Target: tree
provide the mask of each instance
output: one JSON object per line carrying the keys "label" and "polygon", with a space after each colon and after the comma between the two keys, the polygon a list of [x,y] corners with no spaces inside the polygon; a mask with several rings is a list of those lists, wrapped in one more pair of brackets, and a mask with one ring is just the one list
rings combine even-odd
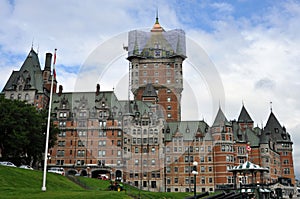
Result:
{"label": "tree", "polygon": [[[5,99],[2,95],[0,98],[0,147],[2,159],[11,161],[18,165],[23,164],[36,165],[34,164],[42,160],[42,154],[44,153],[45,145],[45,135],[47,123],[47,112],[43,110],[39,111],[33,106],[29,105],[22,101]],[[50,147],[54,145],[56,136],[59,130],[52,125],[51,126],[50,130],[49,143]]]}

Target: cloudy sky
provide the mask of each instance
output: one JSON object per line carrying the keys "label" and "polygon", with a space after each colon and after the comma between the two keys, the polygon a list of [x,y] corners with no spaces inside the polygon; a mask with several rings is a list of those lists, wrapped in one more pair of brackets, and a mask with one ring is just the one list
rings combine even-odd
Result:
{"label": "cloudy sky", "polygon": [[[64,86],[64,91],[84,90],[89,91],[94,91],[96,82],[101,83],[101,90],[110,90],[114,88],[119,98],[123,99],[127,98],[126,88],[128,67],[126,60],[126,53],[121,46],[127,45],[127,32],[134,29],[148,30],[155,23],[156,11],[158,7],[160,24],[167,30],[178,28],[185,30],[187,39],[187,58],[185,62],[183,71],[185,76],[183,99],[183,120],[205,119],[210,125],[220,104],[229,120],[237,119],[243,103],[257,126],[265,125],[269,115],[271,107],[281,124],[285,126],[291,135],[294,142],[294,157],[296,173],[299,178],[300,172],[300,136],[300,64],[300,1],[248,0],[217,1],[209,0],[172,1],[164,0],[155,1],[139,0],[104,0],[100,1],[92,0],[83,1],[77,0],[72,1],[62,0],[1,0],[0,5],[0,87],[1,91],[13,70],[18,70],[30,50],[31,46],[39,53],[40,61],[43,68],[46,52],[53,52],[57,47],[57,81]],[[101,70],[96,63],[93,70],[87,73],[95,59],[101,60]],[[81,74],[88,74],[92,82],[82,83]]]}

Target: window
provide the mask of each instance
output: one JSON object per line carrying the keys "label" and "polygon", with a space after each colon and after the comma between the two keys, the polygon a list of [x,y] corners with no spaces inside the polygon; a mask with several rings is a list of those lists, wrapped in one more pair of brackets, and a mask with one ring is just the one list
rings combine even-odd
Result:
{"label": "window", "polygon": [[29,99],[29,94],[25,94],[25,100],[28,101]]}
{"label": "window", "polygon": [[205,172],[205,166],[201,166],[201,172]]}
{"label": "window", "polygon": [[[171,179],[169,178],[167,178],[167,184],[170,184],[171,183]],[[169,192],[170,192],[170,191],[169,190]]]}
{"label": "window", "polygon": [[174,172],[177,173],[178,171],[178,167],[174,167]]}
{"label": "window", "polygon": [[63,150],[58,150],[57,153],[58,158],[59,157],[63,157],[65,155],[65,151]]}
{"label": "window", "polygon": [[60,147],[64,147],[65,145],[65,141],[58,141],[58,146]]}
{"label": "window", "polygon": [[171,97],[167,97],[167,102],[171,102]]}
{"label": "window", "polygon": [[166,173],[170,173],[171,172],[171,168],[170,167],[166,167]]}
{"label": "window", "polygon": [[60,127],[65,127],[66,126],[66,122],[64,121],[60,121],[59,124]]}
{"label": "window", "polygon": [[168,105],[167,108],[167,110],[171,110],[171,105]]}
{"label": "window", "polygon": [[66,137],[66,132],[60,132],[58,136],[61,137]]}
{"label": "window", "polygon": [[155,159],[152,159],[151,162],[152,165],[155,165]]}
{"label": "window", "polygon": [[211,146],[208,146],[208,152],[211,152],[212,151]]}
{"label": "window", "polygon": [[151,188],[156,188],[156,181],[151,181]]}
{"label": "window", "polygon": [[205,184],[205,177],[201,177],[201,183],[204,184]]}
{"label": "window", "polygon": [[178,183],[178,178],[176,178],[178,177],[174,178],[174,183]]}
{"label": "window", "polygon": [[185,173],[190,173],[190,166],[185,166]]}
{"label": "window", "polygon": [[185,178],[185,184],[189,184],[189,178]]}
{"label": "window", "polygon": [[77,152],[77,156],[80,157],[84,157],[85,155],[85,150],[78,150]]}
{"label": "window", "polygon": [[166,162],[169,163],[171,162],[171,160],[170,156],[166,156]]}
{"label": "window", "polygon": [[205,160],[204,156],[201,156],[200,158],[200,162],[204,162]]}

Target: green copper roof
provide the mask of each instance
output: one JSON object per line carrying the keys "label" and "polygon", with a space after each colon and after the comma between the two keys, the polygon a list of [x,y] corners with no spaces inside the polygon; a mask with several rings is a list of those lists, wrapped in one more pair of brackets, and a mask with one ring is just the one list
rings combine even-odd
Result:
{"label": "green copper roof", "polygon": [[24,89],[35,89],[42,94],[43,90],[43,85],[42,72],[39,60],[38,55],[32,48],[29,53],[21,67],[19,71],[13,71],[9,79],[3,89],[3,91],[8,90],[14,90],[16,85],[23,81],[24,83]]}

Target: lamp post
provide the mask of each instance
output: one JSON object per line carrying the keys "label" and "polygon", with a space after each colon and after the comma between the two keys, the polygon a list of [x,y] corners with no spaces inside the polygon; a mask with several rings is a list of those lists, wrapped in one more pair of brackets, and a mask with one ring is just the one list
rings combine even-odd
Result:
{"label": "lamp post", "polygon": [[196,175],[198,175],[197,169],[198,163],[199,162],[194,161],[193,163],[193,167],[192,174],[194,174],[194,198],[196,199],[197,198],[196,193]]}

